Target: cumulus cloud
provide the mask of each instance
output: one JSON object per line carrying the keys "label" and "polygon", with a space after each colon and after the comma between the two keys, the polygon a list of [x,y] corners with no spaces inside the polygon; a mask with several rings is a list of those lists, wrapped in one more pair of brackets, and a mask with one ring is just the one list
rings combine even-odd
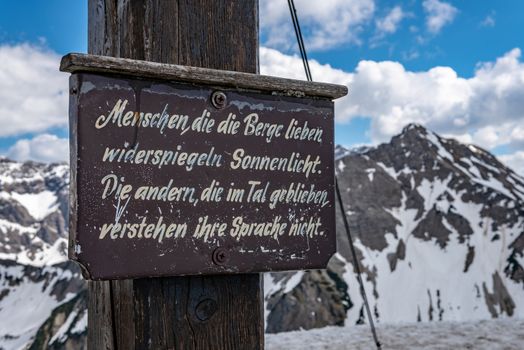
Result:
{"label": "cumulus cloud", "polygon": [[[260,68],[261,74],[297,79],[306,80],[301,58],[296,55],[286,55],[272,48],[261,47],[259,52],[260,58]],[[310,60],[309,63],[314,81],[333,83],[344,85],[350,85],[353,79],[353,74],[332,67],[328,64],[321,64],[314,60]],[[337,116],[347,115],[350,119],[354,114],[347,98],[343,98],[335,105]]]}
{"label": "cumulus cloud", "polygon": [[45,134],[40,134],[31,139],[21,139],[8,149],[6,156],[12,159],[23,161],[26,160],[33,160],[43,162],[58,162],[67,161],[69,156],[69,143],[68,139],[59,138],[55,135],[44,133]]}
{"label": "cumulus cloud", "polygon": [[[367,117],[371,119],[370,135],[373,143],[387,141],[392,136],[400,132],[407,123],[414,122],[422,124],[439,133],[455,137],[491,149],[504,144],[514,150],[524,149],[524,65],[521,61],[521,51],[515,48],[493,62],[480,64],[472,78],[461,78],[451,67],[435,67],[426,71],[414,72],[407,70],[401,63],[389,61],[361,61],[354,72],[346,72],[312,61],[311,67],[314,80],[344,84],[349,87],[349,95],[336,102],[337,122],[346,122],[355,117]],[[285,55],[275,50],[261,48],[261,69],[263,73],[303,79],[304,75],[299,57]]]}
{"label": "cumulus cloud", "polygon": [[401,21],[406,17],[406,13],[402,9],[400,6],[395,6],[386,16],[377,20],[376,23],[377,32],[380,37],[386,34],[392,34],[396,32]]}
{"label": "cumulus cloud", "polygon": [[[295,4],[306,46],[308,50],[319,50],[328,49],[342,44],[353,43],[360,43],[359,36],[363,26],[372,19],[375,8],[375,0],[325,0],[321,1],[297,0]],[[260,2],[260,22],[262,35],[267,38],[263,45],[287,51],[295,46],[296,40],[287,3],[282,0],[265,0]]]}
{"label": "cumulus cloud", "polygon": [[[260,66],[261,74],[266,74],[295,79],[305,79],[305,75],[303,65],[300,57],[296,55],[288,55],[274,49],[263,47],[261,47],[259,52],[260,60]],[[348,85],[353,75],[342,70],[331,67],[329,64],[321,64],[314,60],[310,60],[309,62],[314,81],[328,82]]]}
{"label": "cumulus cloud", "polygon": [[422,4],[424,11],[426,14],[426,26],[429,32],[434,34],[438,34],[444,26],[451,23],[455,18],[458,13],[458,9],[449,3],[437,0],[424,0]]}
{"label": "cumulus cloud", "polygon": [[14,45],[0,45],[0,122],[2,126],[0,130],[0,136],[12,136],[25,133],[40,132],[53,127],[63,127],[67,125],[68,75],[58,71],[60,57],[54,53],[40,47],[27,44]]}

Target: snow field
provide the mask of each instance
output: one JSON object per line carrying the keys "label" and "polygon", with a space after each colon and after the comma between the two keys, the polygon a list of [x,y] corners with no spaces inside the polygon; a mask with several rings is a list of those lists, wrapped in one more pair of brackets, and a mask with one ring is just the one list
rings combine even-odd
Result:
{"label": "snow field", "polygon": [[[494,319],[474,322],[470,321],[461,323],[453,322],[409,323],[382,325],[377,326],[378,336],[384,350],[439,350],[460,349],[489,350],[522,350],[524,346],[524,319]],[[327,327],[313,330],[288,332],[275,334],[266,334],[266,350],[315,350],[319,349],[342,350],[371,350],[376,348],[368,325],[359,325],[357,326],[335,327]]]}

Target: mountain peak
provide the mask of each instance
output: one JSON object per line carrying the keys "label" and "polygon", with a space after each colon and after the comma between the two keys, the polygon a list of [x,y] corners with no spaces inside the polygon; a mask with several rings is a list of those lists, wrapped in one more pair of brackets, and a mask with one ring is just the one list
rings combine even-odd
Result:
{"label": "mountain peak", "polygon": [[448,140],[440,136],[432,131],[421,125],[416,123],[410,123],[402,129],[402,131],[391,139],[390,145],[394,147],[398,152],[413,149],[425,150],[427,152],[431,149],[442,151],[445,149],[444,144],[446,144]]}
{"label": "mountain peak", "polygon": [[402,130],[401,134],[403,134],[411,132],[416,132],[424,134],[428,134],[428,130],[422,125],[417,123],[409,123],[409,124],[405,126]]}
{"label": "mountain peak", "polygon": [[441,142],[446,140],[426,127],[420,124],[416,123],[410,123],[404,127],[400,133],[396,135],[391,139],[391,143],[398,144],[402,146],[402,148],[407,147],[411,148],[412,147],[429,146],[433,145],[438,146]]}

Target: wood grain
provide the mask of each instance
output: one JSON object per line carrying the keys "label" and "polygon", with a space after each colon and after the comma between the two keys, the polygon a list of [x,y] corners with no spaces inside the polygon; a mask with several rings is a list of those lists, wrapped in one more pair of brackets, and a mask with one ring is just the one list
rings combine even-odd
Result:
{"label": "wood grain", "polygon": [[[263,291],[260,274],[245,274],[230,276],[184,277],[95,282],[89,282],[89,295],[88,348],[92,350],[193,349],[264,349]],[[88,52],[92,54],[184,65],[258,73],[258,0],[233,1],[219,0],[183,0],[173,1],[151,0],[138,1],[124,0],[88,0]]]}
{"label": "wood grain", "polygon": [[92,72],[110,74],[117,74],[161,80],[175,81],[251,90],[295,96],[314,96],[335,99],[346,95],[348,90],[346,86],[333,84],[312,82],[230,71],[178,65],[102,56],[71,53],[63,57],[61,62],[60,69],[66,72]]}

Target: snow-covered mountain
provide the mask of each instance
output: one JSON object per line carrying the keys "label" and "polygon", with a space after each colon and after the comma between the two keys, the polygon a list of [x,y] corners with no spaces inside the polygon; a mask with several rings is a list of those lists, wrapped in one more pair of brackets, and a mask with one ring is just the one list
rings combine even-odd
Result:
{"label": "snow-covered mountain", "polygon": [[[374,148],[351,151],[337,150],[337,175],[359,260],[364,271],[365,289],[378,322],[458,320],[470,320],[497,317],[524,317],[524,179],[502,164],[492,155],[478,147],[443,138],[418,125],[411,124],[389,142]],[[332,259],[328,270],[266,275],[267,332],[312,328],[327,325],[353,324],[364,320],[363,303],[360,295],[345,230],[337,210],[338,254]]]}
{"label": "snow-covered mountain", "polygon": [[[418,125],[410,125],[387,144],[352,151],[337,147],[337,174],[356,246],[358,258],[363,268],[366,288],[375,315],[379,322],[413,321],[468,320],[497,317],[524,317],[524,180],[483,149],[442,138]],[[86,284],[81,278],[77,267],[66,259],[68,167],[62,164],[21,163],[0,159],[0,349],[80,349],[85,347],[86,323]],[[363,308],[346,235],[339,216],[337,224],[338,252],[326,270],[265,274],[266,314],[266,331],[272,332],[365,322]]]}
{"label": "snow-covered mountain", "polygon": [[[67,245],[68,185],[69,170],[67,165],[61,164],[46,165],[32,162],[20,163],[0,158],[0,349],[21,349],[31,344],[31,349],[43,349],[64,348],[65,344],[76,349],[81,347],[75,347],[75,330],[79,338],[85,336],[85,328],[87,317],[85,310],[85,282],[81,279],[79,270],[74,263],[67,261],[66,252]],[[70,331],[71,337],[60,337],[66,331]]]}

